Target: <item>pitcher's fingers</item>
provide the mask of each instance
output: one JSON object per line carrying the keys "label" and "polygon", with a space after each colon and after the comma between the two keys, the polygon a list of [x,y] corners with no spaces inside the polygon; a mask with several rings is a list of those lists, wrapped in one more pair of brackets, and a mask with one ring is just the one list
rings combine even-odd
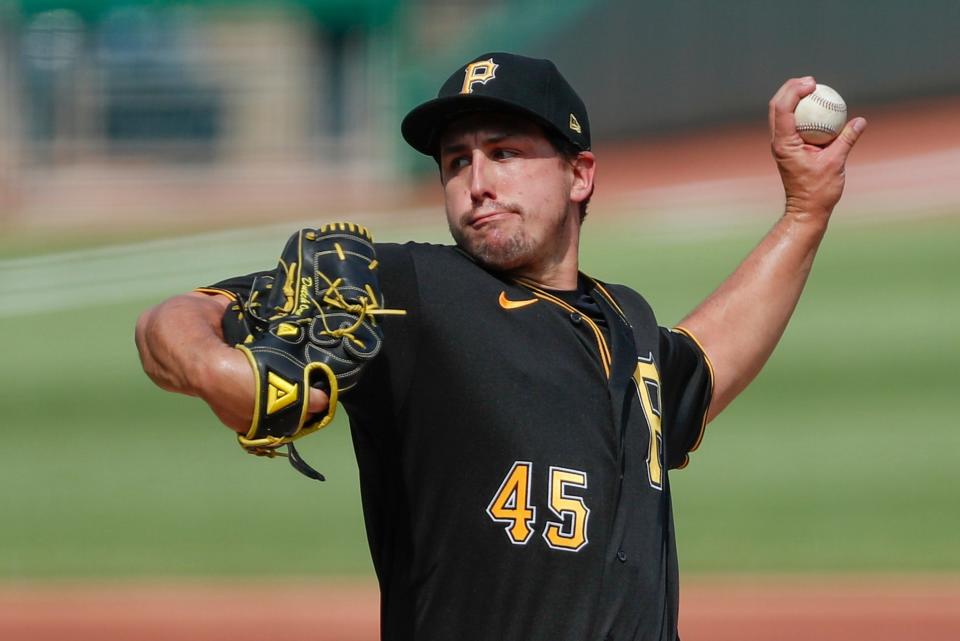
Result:
{"label": "pitcher's fingers", "polygon": [[848,122],[835,140],[830,145],[828,149],[828,153],[834,153],[839,155],[841,162],[845,163],[848,155],[867,126],[867,122],[865,118],[861,117],[857,117]]}
{"label": "pitcher's fingers", "polygon": [[774,95],[769,104],[768,116],[771,135],[774,140],[796,134],[794,112],[800,100],[814,91],[816,87],[816,82],[812,76],[806,76],[801,78],[792,78],[786,81]]}
{"label": "pitcher's fingers", "polygon": [[324,412],[326,411],[329,405],[329,398],[327,394],[321,390],[311,387],[309,392],[308,413],[312,414]]}

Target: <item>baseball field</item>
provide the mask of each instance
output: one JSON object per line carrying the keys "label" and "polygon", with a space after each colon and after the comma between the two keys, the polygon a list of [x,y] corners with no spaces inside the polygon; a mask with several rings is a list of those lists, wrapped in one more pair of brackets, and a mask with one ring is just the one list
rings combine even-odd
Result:
{"label": "baseball field", "polygon": [[[303,441],[303,456],[328,476],[325,485],[306,480],[281,463],[245,455],[200,401],[158,391],[141,372],[133,342],[133,325],[139,312],[168,295],[230,275],[269,266],[296,221],[263,227],[125,240],[111,243],[57,239],[55,248],[31,246],[37,236],[6,237],[0,245],[0,335],[7,337],[0,374],[6,442],[0,473],[0,638],[367,639],[375,637],[377,611],[349,435],[343,415],[322,433]],[[798,310],[777,352],[753,386],[712,424],[688,468],[672,476],[684,591],[680,626],[685,639],[960,638],[960,482],[958,413],[960,298],[960,197],[945,173],[960,167],[957,148],[917,148],[909,165],[878,143],[851,163],[848,187]],[[612,173],[586,224],[583,270],[604,280],[628,284],[647,295],[664,325],[675,322],[729,273],[777,216],[777,182],[770,163],[748,158],[730,175],[699,174],[660,180],[652,168],[641,189]],[[445,240],[439,209],[403,213],[362,212],[353,217],[385,240]],[[895,184],[901,172],[940,172],[937,179],[906,192]],[[673,141],[673,150],[682,163],[684,141]],[[650,159],[640,154],[631,167],[640,171]]]}

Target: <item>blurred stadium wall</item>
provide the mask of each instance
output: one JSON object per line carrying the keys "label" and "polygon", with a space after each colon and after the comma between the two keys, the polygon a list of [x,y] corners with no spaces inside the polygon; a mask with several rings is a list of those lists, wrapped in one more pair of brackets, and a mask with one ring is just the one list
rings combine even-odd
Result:
{"label": "blurred stadium wall", "polygon": [[216,216],[302,215],[306,211],[398,202],[409,196],[407,173],[431,165],[403,147],[397,126],[405,109],[431,95],[454,66],[482,51],[504,49],[554,58],[587,99],[596,140],[621,139],[722,122],[762,118],[769,95],[788,76],[809,73],[840,88],[852,104],[959,93],[960,1],[928,0],[921,4],[897,0],[811,0],[801,5],[784,1],[497,0],[485,3],[433,0],[286,0],[278,3],[243,0],[0,0],[0,224],[9,229],[25,225],[176,221],[215,224]]}

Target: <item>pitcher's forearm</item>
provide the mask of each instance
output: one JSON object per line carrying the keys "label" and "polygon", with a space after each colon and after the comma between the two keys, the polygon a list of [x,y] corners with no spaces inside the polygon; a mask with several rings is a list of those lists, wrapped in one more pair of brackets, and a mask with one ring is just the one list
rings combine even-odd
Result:
{"label": "pitcher's forearm", "polygon": [[[255,377],[247,357],[240,351],[224,343],[221,326],[222,315],[230,302],[226,297],[193,292],[171,298],[141,315],[136,325],[136,340],[144,370],[157,385],[166,390],[199,397],[207,403],[222,423],[243,435],[250,429],[254,406]],[[326,411],[330,400],[322,389],[310,388],[308,412],[315,413]]]}
{"label": "pitcher's forearm", "polygon": [[798,216],[788,211],[739,266],[707,299],[678,324],[697,336],[714,368],[714,390],[708,420],[716,416],[754,379],[770,356],[781,337],[800,297],[827,226],[827,216]]}
{"label": "pitcher's forearm", "polygon": [[220,321],[229,301],[226,297],[195,293],[189,293],[174,297],[144,312],[138,320],[136,328],[136,341],[144,370],[157,385],[166,390],[201,397],[204,382],[211,379],[209,370],[219,366],[218,358],[231,348],[223,342]]}

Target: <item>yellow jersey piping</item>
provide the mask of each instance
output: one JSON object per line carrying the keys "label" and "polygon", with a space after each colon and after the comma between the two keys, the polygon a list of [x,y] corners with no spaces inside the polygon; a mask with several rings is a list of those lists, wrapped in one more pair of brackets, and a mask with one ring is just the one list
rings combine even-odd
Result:
{"label": "yellow jersey piping", "polygon": [[222,295],[228,297],[232,301],[236,302],[238,299],[236,295],[228,290],[212,287],[199,287],[193,289],[194,292],[212,295]]}
{"label": "yellow jersey piping", "polygon": [[517,282],[530,289],[533,294],[541,299],[554,304],[569,312],[579,314],[582,320],[586,322],[595,335],[601,362],[606,378],[610,379],[610,365],[612,360],[609,349],[601,331],[594,321],[561,299],[543,290],[525,279],[517,279]]}
{"label": "yellow jersey piping", "polygon": [[616,310],[625,321],[626,319],[626,315],[615,299],[603,286],[603,285],[591,277],[583,275],[591,281],[594,285],[604,296],[607,300]]}
{"label": "yellow jersey piping", "polygon": [[[677,326],[671,330],[686,336],[695,343],[703,355],[708,370],[710,389],[710,401],[712,402],[715,380],[714,369],[709,357],[700,342],[693,333],[681,326]],[[704,436],[710,402],[709,401],[703,415],[701,427],[698,436],[689,452],[696,451],[700,445]]]}

